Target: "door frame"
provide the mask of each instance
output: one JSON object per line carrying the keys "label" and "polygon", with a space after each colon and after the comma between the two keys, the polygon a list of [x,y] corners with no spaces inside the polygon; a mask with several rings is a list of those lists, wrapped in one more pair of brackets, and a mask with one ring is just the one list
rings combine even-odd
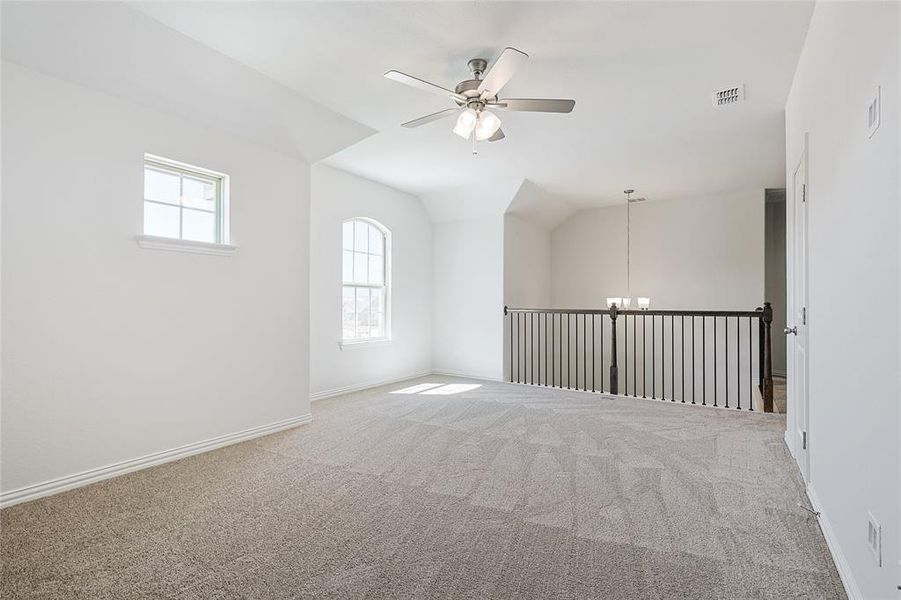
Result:
{"label": "door frame", "polygon": [[[805,483],[810,485],[810,458],[811,436],[810,428],[809,359],[809,325],[810,321],[809,290],[809,216],[810,188],[809,183],[808,134],[805,131],[800,154],[791,173],[791,186],[786,198],[786,235],[790,237],[786,240],[787,304],[787,326],[797,326],[799,308],[804,306],[806,313],[806,347],[804,357],[804,398],[798,398],[798,389],[799,375],[796,368],[796,336],[786,336],[787,349],[787,413],[785,438],[788,446],[798,465]],[[796,188],[800,184],[803,188],[804,201],[807,206],[805,218],[808,234],[803,242],[807,245],[806,262],[803,274],[796,273],[796,247],[795,242],[797,227],[796,221],[798,192]],[[797,298],[796,279],[799,275],[804,277],[805,299]],[[806,448],[802,446],[802,435],[806,435]],[[803,411],[799,409],[803,403]]]}

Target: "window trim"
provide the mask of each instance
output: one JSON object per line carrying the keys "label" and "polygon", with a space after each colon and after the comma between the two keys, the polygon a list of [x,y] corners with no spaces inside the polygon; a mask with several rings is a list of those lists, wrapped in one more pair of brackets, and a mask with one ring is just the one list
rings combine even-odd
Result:
{"label": "window trim", "polygon": [[143,235],[137,235],[136,241],[140,248],[170,251],[178,251],[199,254],[211,255],[230,256],[237,250],[237,246],[229,244],[202,242],[157,236]]}
{"label": "window trim", "polygon": [[[343,350],[358,349],[389,344],[393,340],[392,329],[392,234],[390,229],[382,223],[370,217],[353,216],[341,220],[339,232],[338,252],[340,280],[338,295],[339,316],[338,323],[338,346]],[[365,222],[379,230],[383,234],[384,240],[383,261],[384,285],[345,282],[343,268],[343,229],[344,223],[359,221]],[[377,289],[384,289],[385,336],[377,337],[344,339],[343,334],[343,287],[355,287]]]}
{"label": "window trim", "polygon": [[[141,247],[147,248],[196,252],[200,249],[207,250],[199,252],[206,254],[231,254],[236,248],[230,241],[230,223],[229,178],[227,174],[152,154],[144,153],[143,170],[150,169],[179,176],[180,187],[184,176],[192,177],[214,183],[216,187],[216,207],[214,212],[204,209],[186,208],[201,212],[213,213],[215,217],[215,243],[182,239],[183,214],[186,207],[179,203],[179,238],[174,238],[147,234],[144,229],[145,223],[142,215],[141,232],[137,237],[138,243]],[[172,204],[148,199],[142,195],[142,213],[147,202],[169,206],[176,206]],[[223,252],[209,251],[210,248],[219,248]]]}

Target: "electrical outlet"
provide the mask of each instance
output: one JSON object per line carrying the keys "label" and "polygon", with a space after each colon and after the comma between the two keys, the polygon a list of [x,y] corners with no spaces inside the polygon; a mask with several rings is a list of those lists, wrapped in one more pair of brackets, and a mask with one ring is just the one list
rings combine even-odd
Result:
{"label": "electrical outlet", "polygon": [[872,138],[880,124],[881,118],[881,87],[877,86],[875,95],[868,105],[868,115],[867,119],[868,125],[868,138]]}
{"label": "electrical outlet", "polygon": [[873,513],[868,513],[868,529],[867,533],[868,539],[868,546],[875,559],[878,566],[882,566],[881,528],[881,526],[872,514]]}

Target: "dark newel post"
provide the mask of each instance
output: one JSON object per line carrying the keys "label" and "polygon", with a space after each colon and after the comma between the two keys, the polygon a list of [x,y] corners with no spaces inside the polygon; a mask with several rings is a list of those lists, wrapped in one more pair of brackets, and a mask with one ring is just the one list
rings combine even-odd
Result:
{"label": "dark newel post", "polygon": [[[509,375],[511,384],[513,381],[513,334],[512,317],[509,322],[510,336],[509,357],[510,355],[510,370]],[[503,311],[506,320],[508,313],[508,308],[505,304]]]}
{"label": "dark newel post", "polygon": [[761,316],[758,320],[758,348],[759,352],[758,363],[758,389],[762,399],[763,396],[764,382],[764,331],[765,327],[762,315],[763,311],[763,307],[757,307],[756,311],[760,312]]}
{"label": "dark newel post", "polygon": [[610,394],[618,394],[618,378],[617,355],[616,324],[617,312],[617,307],[615,303],[610,308],[609,312],[612,324],[611,329],[611,353],[610,376]]}
{"label": "dark newel post", "polygon": [[763,318],[764,324],[764,359],[763,363],[764,371],[763,399],[764,407],[764,412],[773,412],[773,389],[772,366],[771,338],[772,308],[770,302],[765,302]]}

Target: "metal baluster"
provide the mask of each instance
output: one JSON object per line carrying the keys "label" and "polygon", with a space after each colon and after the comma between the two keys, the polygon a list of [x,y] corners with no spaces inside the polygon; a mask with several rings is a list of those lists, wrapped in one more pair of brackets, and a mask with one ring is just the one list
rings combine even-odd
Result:
{"label": "metal baluster", "polygon": [[716,408],[717,404],[718,391],[717,380],[717,318],[716,316],[713,317],[714,329],[714,341],[713,355],[714,361],[713,360],[714,389],[714,402],[713,406]]}
{"label": "metal baluster", "polygon": [[535,313],[537,326],[537,339],[535,352],[538,369],[537,370],[537,384],[541,386],[541,360],[540,362],[541,355],[540,351],[541,345],[540,341],[541,339],[541,329],[540,325],[541,315],[540,313]]}
{"label": "metal baluster", "polygon": [[691,315],[691,335],[692,363],[692,404],[696,404],[696,371],[695,364],[696,360],[695,341],[695,316]]}
{"label": "metal baluster", "polygon": [[596,365],[595,356],[595,323],[596,317],[593,313],[591,316],[592,346],[591,345],[592,351],[591,355],[592,357],[592,392],[596,391],[595,380],[595,363]]}
{"label": "metal baluster", "polygon": [[637,397],[637,335],[636,333],[637,329],[637,317],[633,314],[632,324],[633,322],[633,396]]}
{"label": "metal baluster", "polygon": [[[510,331],[510,382],[513,383],[513,350],[514,346],[513,337],[513,313],[509,313],[510,319],[510,325],[509,323]],[[505,306],[505,314],[507,314],[507,310]]]}
{"label": "metal baluster", "polygon": [[740,361],[741,357],[740,338],[740,318],[736,316],[736,328],[737,372],[737,379],[736,383],[737,387],[737,409],[741,410],[741,367]]}
{"label": "metal baluster", "polygon": [[570,364],[571,352],[570,336],[571,322],[571,317],[570,313],[567,313],[567,347],[566,351],[567,357],[567,389],[571,389],[571,368]]}
{"label": "metal baluster", "polygon": [[523,380],[524,358],[519,355],[523,354],[522,349],[524,343],[523,320],[523,313],[519,312],[517,320],[517,376],[517,382],[522,384]]}
{"label": "metal baluster", "polygon": [[665,315],[661,315],[661,400],[666,400],[665,377],[665,363],[666,365],[665,356]]}
{"label": "metal baluster", "polygon": [[624,395],[628,396],[628,383],[629,379],[628,374],[629,373],[628,368],[628,315],[623,315],[624,341]]}
{"label": "metal baluster", "polygon": [[[572,362],[572,368],[574,369],[576,376],[576,380],[575,387],[573,388],[572,384],[568,385],[571,389],[577,389],[578,387],[578,355],[577,351],[578,345],[578,314],[568,314],[568,326],[574,326],[574,343],[569,346],[568,350],[571,354],[575,354],[574,359]],[[572,370],[568,371],[568,378],[571,378]]]}
{"label": "metal baluster", "polygon": [[532,356],[532,383],[537,384],[536,375],[536,362],[538,358],[538,354],[537,349],[538,349],[537,336],[540,335],[540,331],[536,332],[535,329],[535,324],[537,320],[538,314],[533,312],[530,321],[532,324],[533,335]]}
{"label": "metal baluster", "polygon": [[724,335],[725,381],[725,407],[729,409],[729,371],[728,352],[729,346],[728,339],[729,321],[727,315],[724,319],[725,326],[724,327]]}
{"label": "metal baluster", "polygon": [[748,411],[753,411],[753,366],[752,355],[753,357],[752,346],[752,324],[753,318],[748,316],[748,345],[749,369],[748,371],[749,375],[748,379],[749,391]]}
{"label": "metal baluster", "polygon": [[616,321],[617,313],[617,307],[614,305],[610,308],[609,313],[611,320],[611,347],[610,370],[610,390],[611,394],[619,394],[618,379],[618,353]]}
{"label": "metal baluster", "polygon": [[646,320],[645,315],[642,315],[642,337],[643,343],[642,348],[643,352],[642,353],[643,359],[642,363],[643,367],[642,390],[642,397],[646,399],[646,387],[647,371],[646,366],[647,362],[646,343]]}
{"label": "metal baluster", "polygon": [[605,372],[604,363],[604,316],[599,314],[600,332],[600,360],[601,382],[601,387],[600,391],[603,392],[604,390],[604,370]]}
{"label": "metal baluster", "polygon": [[675,359],[674,350],[674,317],[675,316],[671,315],[671,399],[670,399],[673,403],[675,400],[675,376],[674,357]]}
{"label": "metal baluster", "polygon": [[681,383],[682,389],[681,398],[681,402],[685,404],[685,358],[684,353],[685,349],[684,336],[684,315],[681,316],[680,339],[681,369]]}
{"label": "metal baluster", "polygon": [[655,322],[656,324],[656,317],[652,314],[652,399],[656,399],[656,369],[655,365],[656,343],[656,335],[655,331],[656,329]]}
{"label": "metal baluster", "polygon": [[525,314],[527,321],[526,330],[528,337],[526,352],[526,373],[527,383],[533,384],[534,368],[532,352],[534,344],[534,332],[532,314],[533,313],[529,312]]}
{"label": "metal baluster", "polygon": [[588,359],[587,346],[587,313],[583,313],[583,383],[583,391],[587,391],[587,384],[588,380],[587,375],[587,363]]}
{"label": "metal baluster", "polygon": [[702,405],[706,406],[706,316],[702,316]]}
{"label": "metal baluster", "polygon": [[526,330],[528,337],[526,352],[527,367],[526,368],[526,377],[530,385],[533,384],[534,368],[532,352],[534,344],[534,332],[532,314],[533,313],[529,312],[526,315],[527,321]]}
{"label": "metal baluster", "polygon": [[550,314],[551,329],[550,340],[550,359],[551,387],[556,383],[555,378],[555,367],[556,363],[555,350],[556,346],[555,339],[555,315],[552,311]]}

